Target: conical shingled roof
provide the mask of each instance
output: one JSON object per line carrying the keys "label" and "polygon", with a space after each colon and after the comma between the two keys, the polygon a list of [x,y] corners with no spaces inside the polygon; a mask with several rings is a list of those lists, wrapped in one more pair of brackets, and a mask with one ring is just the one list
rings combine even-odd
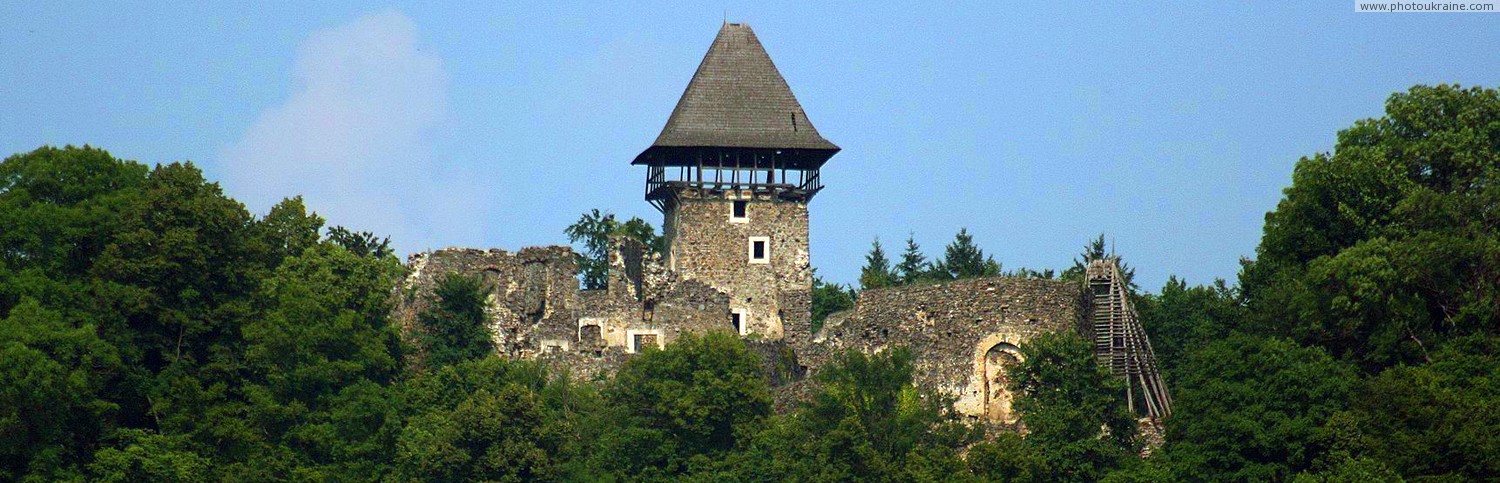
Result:
{"label": "conical shingled roof", "polygon": [[787,84],[748,25],[725,22],[656,141],[631,164],[646,164],[653,151],[666,151],[658,148],[752,148],[825,151],[828,157],[839,150],[837,146],[823,138],[809,120]]}

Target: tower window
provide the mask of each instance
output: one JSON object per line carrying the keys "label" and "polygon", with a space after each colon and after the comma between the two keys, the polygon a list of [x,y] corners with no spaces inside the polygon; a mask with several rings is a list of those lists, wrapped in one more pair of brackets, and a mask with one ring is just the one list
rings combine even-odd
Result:
{"label": "tower window", "polygon": [[767,264],[770,262],[769,257],[769,237],[760,236],[758,237],[750,237],[748,249],[749,263],[754,264]]}
{"label": "tower window", "polygon": [[748,200],[733,200],[731,203],[731,213],[730,220],[733,222],[743,222],[748,221],[747,211],[748,205]]}

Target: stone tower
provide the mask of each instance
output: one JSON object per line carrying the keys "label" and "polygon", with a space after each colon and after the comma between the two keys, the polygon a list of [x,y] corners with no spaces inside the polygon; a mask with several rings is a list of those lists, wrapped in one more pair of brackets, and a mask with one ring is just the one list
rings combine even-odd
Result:
{"label": "stone tower", "polygon": [[656,141],[631,163],[648,167],[645,198],[664,213],[663,232],[668,242],[667,265],[685,278],[696,279],[730,295],[732,312],[725,320],[743,335],[755,334],[771,340],[789,336],[802,341],[809,335],[811,286],[808,203],[822,188],[818,170],[840,148],[820,136],[748,24],[724,23]]}

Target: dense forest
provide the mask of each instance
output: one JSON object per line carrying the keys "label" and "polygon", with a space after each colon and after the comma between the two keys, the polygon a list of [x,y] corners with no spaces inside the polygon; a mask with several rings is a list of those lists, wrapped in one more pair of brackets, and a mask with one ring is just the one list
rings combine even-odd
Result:
{"label": "dense forest", "polygon": [[[256,218],[188,162],[148,166],[89,147],[41,148],[0,162],[0,479],[23,481],[423,481],[606,480],[819,481],[1471,481],[1500,479],[1500,93],[1493,89],[1419,86],[1389,97],[1383,117],[1364,120],[1339,133],[1333,150],[1300,159],[1282,201],[1266,215],[1263,238],[1235,281],[1193,287],[1177,279],[1135,299],[1176,402],[1163,445],[1146,458],[1117,380],[1095,365],[1089,344],[1073,333],[1044,336],[1026,344],[1013,382],[1025,434],[968,425],[955,417],[943,395],[914,385],[911,353],[842,354],[814,375],[818,385],[800,406],[778,414],[756,355],[731,335],[690,336],[632,359],[610,378],[580,382],[531,363],[496,358],[483,324],[486,287],[457,275],[443,280],[412,335],[387,320],[391,293],[404,270],[385,238],[331,226],[293,197]],[[1005,270],[961,231],[942,256],[930,261],[912,240],[894,261],[876,244],[859,279],[864,288],[978,276],[1077,277],[1076,270]],[[590,235],[614,229],[650,238],[650,227],[593,212],[566,234],[591,254]],[[817,281],[817,316],[852,305],[859,289]],[[1093,241],[1082,258],[1102,254],[1102,240]]]}

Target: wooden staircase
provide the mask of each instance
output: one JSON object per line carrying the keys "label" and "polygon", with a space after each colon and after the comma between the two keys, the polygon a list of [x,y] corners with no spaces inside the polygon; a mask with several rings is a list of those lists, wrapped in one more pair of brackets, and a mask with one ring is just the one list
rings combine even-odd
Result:
{"label": "wooden staircase", "polygon": [[1109,257],[1090,261],[1086,271],[1091,303],[1090,325],[1084,330],[1092,338],[1097,361],[1108,368],[1115,375],[1123,377],[1127,382],[1126,397],[1132,411],[1149,418],[1161,418],[1171,414],[1171,399],[1159,371],[1155,357],[1138,315],[1130,301],[1126,283],[1120,272],[1116,258]]}

